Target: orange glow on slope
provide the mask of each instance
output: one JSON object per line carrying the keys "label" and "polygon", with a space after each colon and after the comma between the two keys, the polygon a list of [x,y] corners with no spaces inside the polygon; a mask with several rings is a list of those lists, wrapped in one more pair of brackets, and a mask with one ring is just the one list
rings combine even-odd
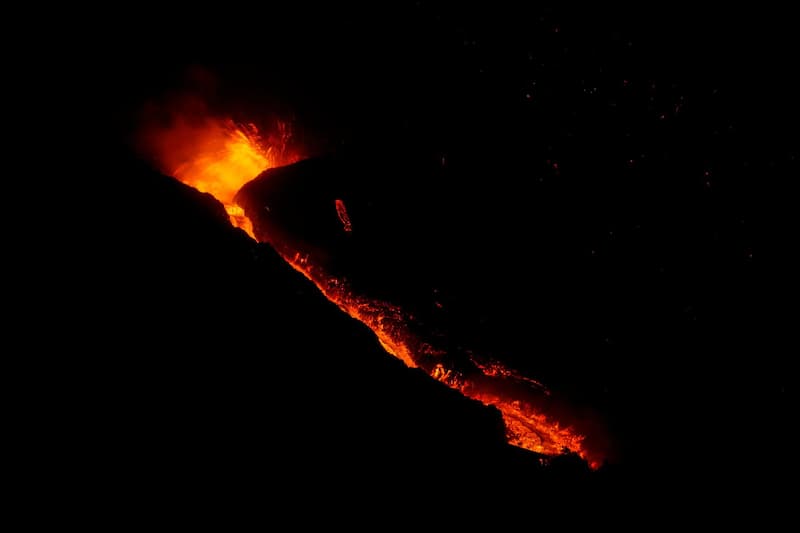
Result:
{"label": "orange glow on slope", "polygon": [[[413,334],[408,326],[410,317],[398,306],[354,294],[345,282],[330,275],[288,244],[270,242],[280,255],[294,268],[315,284],[325,296],[352,317],[368,326],[375,334],[385,350],[411,367],[423,368],[435,379],[473,399],[497,408],[502,414],[509,444],[547,455],[558,455],[566,450],[577,453],[596,469],[600,464],[599,457],[589,453],[584,444],[584,437],[568,427],[562,427],[512,392],[523,387],[548,395],[548,391],[538,382],[518,374],[495,361],[489,363],[473,360],[481,375],[468,378],[436,361],[442,354]],[[282,124],[277,137],[268,141],[260,137],[254,125],[236,125],[233,121],[206,118],[197,123],[178,121],[169,128],[150,133],[148,146],[155,151],[164,172],[197,189],[211,194],[224,204],[233,225],[243,229],[255,239],[252,225],[241,207],[232,202],[239,188],[268,168],[291,163],[300,158],[285,155],[289,134]],[[352,227],[343,202],[337,199],[335,207],[344,230],[351,231]]]}
{"label": "orange glow on slope", "polygon": [[[600,458],[590,454],[583,444],[584,437],[568,427],[562,427],[524,401],[512,398],[502,392],[493,391],[497,386],[483,387],[477,379],[468,379],[438,362],[430,368],[429,373],[434,379],[462,392],[465,396],[495,407],[501,412],[506,428],[506,436],[510,444],[546,455],[558,455],[567,450],[576,453],[588,462],[592,468],[598,468],[601,463]],[[315,284],[324,295],[352,317],[370,327],[386,351],[405,362],[410,367],[420,367],[419,361],[436,359],[439,354],[429,345],[419,340],[408,328],[408,318],[399,306],[353,294],[347,285],[309,262],[308,257],[297,253],[291,258],[278,245],[277,250],[288,263]],[[484,378],[488,380],[524,383],[538,389],[544,388],[538,382],[518,375],[497,362],[486,365],[478,365]]]}

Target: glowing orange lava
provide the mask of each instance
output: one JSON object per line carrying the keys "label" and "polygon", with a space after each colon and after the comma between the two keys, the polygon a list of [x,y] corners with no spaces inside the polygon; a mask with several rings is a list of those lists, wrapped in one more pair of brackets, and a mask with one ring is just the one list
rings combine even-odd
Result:
{"label": "glowing orange lava", "polygon": [[[523,401],[506,397],[500,392],[493,392],[483,389],[475,379],[469,379],[439,363],[434,365],[429,372],[431,377],[461,392],[468,397],[496,407],[502,413],[506,428],[506,436],[510,444],[546,455],[558,455],[566,450],[578,453],[596,469],[601,463],[595,458],[590,457],[583,445],[584,437],[548,418]],[[328,299],[334,302],[346,313],[370,327],[386,351],[405,362],[409,367],[418,367],[418,361],[439,355],[428,345],[420,341],[407,327],[408,318],[399,306],[353,294],[347,285],[309,262],[308,257],[298,253],[293,257],[289,257],[279,249],[280,253],[288,263],[314,283]],[[523,377],[504,367],[498,361],[480,368],[484,376],[489,378],[531,382],[537,388],[544,388],[538,382]]]}
{"label": "glowing orange lava", "polygon": [[179,115],[167,126],[148,130],[145,135],[146,150],[153,155],[164,172],[199,190],[210,194],[223,203],[233,225],[242,229],[254,238],[252,224],[240,207],[234,204],[233,199],[236,193],[243,185],[266,169],[295,162],[297,158],[286,154],[286,147],[290,134],[285,124],[278,123],[277,133],[266,140],[262,138],[255,124],[236,124],[233,120],[206,116]]}
{"label": "glowing orange lava", "polygon": [[[376,335],[384,349],[410,367],[424,368],[435,379],[486,405],[495,406],[503,415],[509,444],[547,455],[556,455],[568,450],[577,453],[594,467],[599,466],[599,458],[585,449],[583,436],[549,418],[510,391],[528,387],[546,395],[550,393],[539,383],[520,375],[495,361],[485,362],[473,360],[480,375],[468,378],[436,361],[441,354],[410,332],[407,314],[398,306],[354,294],[345,282],[330,275],[309,260],[308,256],[294,250],[287,244],[272,242],[273,246],[290,265],[314,283],[324,295],[352,317],[367,325]],[[237,125],[231,120],[206,119],[196,123],[180,122],[160,132],[155,145],[163,171],[200,190],[211,194],[224,204],[233,224],[243,229],[255,239],[252,225],[242,209],[233,203],[234,196],[242,186],[268,168],[293,162],[298,158],[285,156],[288,134],[284,127],[272,145],[260,137],[254,125]],[[343,202],[336,199],[336,210],[345,232],[353,231]]]}

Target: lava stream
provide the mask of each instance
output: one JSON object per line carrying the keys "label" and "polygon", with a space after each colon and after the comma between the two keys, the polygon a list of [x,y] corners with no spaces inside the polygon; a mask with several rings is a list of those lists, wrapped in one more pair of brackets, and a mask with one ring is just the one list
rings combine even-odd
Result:
{"label": "lava stream", "polygon": [[[567,450],[578,454],[594,467],[599,466],[599,456],[589,453],[584,443],[584,437],[568,427],[563,427],[515,394],[525,387],[549,394],[538,382],[515,373],[498,362],[484,363],[473,361],[478,374],[468,376],[444,366],[435,350],[412,333],[409,327],[409,318],[402,309],[389,303],[354,294],[344,282],[328,274],[305,255],[284,243],[269,242],[290,265],[314,283],[324,295],[352,317],[367,325],[375,334],[385,350],[409,366],[423,368],[435,379],[486,405],[494,406],[502,413],[509,443],[541,454],[556,455]],[[284,125],[279,125],[278,133],[267,140],[263,139],[254,125],[238,125],[231,121],[208,117],[190,121],[179,117],[171,126],[146,132],[146,147],[164,172],[201,191],[210,193],[224,204],[234,226],[241,228],[255,239],[253,226],[242,208],[234,203],[234,196],[241,187],[268,168],[291,163],[300,159],[286,152],[289,133]],[[335,207],[345,232],[353,231],[350,219],[342,201],[337,199]]]}
{"label": "lava stream", "polygon": [[[583,444],[584,437],[568,427],[562,427],[525,402],[506,397],[502,393],[484,390],[479,381],[446,368],[440,363],[423,366],[433,378],[461,392],[466,396],[497,408],[501,412],[506,428],[506,436],[510,444],[545,455],[557,455],[570,450],[588,461],[594,469],[600,466],[599,458],[591,456]],[[432,359],[430,346],[417,339],[407,326],[408,318],[399,306],[353,294],[346,284],[310,263],[307,256],[297,253],[293,256],[288,255],[280,246],[275,246],[281,256],[294,268],[315,284],[324,295],[352,317],[367,325],[376,335],[380,343],[388,352],[412,367],[422,367],[418,362]],[[497,362],[492,362],[490,370],[482,369],[483,377],[492,381],[501,380],[529,381],[541,387],[537,382],[517,375]]]}

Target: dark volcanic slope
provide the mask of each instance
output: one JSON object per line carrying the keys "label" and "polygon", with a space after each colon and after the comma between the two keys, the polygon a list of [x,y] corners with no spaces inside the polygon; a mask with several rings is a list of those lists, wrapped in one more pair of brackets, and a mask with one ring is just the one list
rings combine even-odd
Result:
{"label": "dark volcanic slope", "polygon": [[[500,413],[469,400],[384,353],[369,329],[345,315],[265,245],[259,245],[228,225],[221,205],[211,198],[162,175],[131,165],[122,172],[131,190],[113,200],[117,237],[105,244],[98,265],[109,279],[95,303],[100,315],[92,317],[91,330],[104,333],[89,344],[80,365],[86,365],[76,386],[84,400],[67,429],[91,450],[91,472],[98,461],[127,489],[183,499],[251,499],[277,487],[288,501],[324,499],[345,482],[367,492],[401,487],[404,479],[447,495],[460,486],[483,496],[514,487],[519,480],[530,491],[548,487],[551,474],[571,483],[586,477],[585,465],[563,461],[542,472],[535,455],[505,446]],[[493,479],[496,483],[478,484],[476,479]]]}

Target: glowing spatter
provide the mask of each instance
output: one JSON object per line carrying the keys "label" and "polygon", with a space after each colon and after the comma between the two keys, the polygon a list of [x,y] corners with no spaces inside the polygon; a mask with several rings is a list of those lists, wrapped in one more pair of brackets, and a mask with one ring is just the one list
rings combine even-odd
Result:
{"label": "glowing spatter", "polygon": [[223,203],[233,225],[242,229],[254,238],[252,225],[241,208],[233,202],[234,195],[245,183],[266,169],[295,162],[298,158],[287,151],[287,144],[291,135],[286,123],[278,123],[273,133],[265,140],[254,123],[239,124],[230,119],[204,114],[199,116],[195,113],[175,113],[170,123],[147,127],[140,135],[143,149],[151,158],[156,160],[162,171],[199,190],[210,194]]}
{"label": "glowing spatter", "polygon": [[342,224],[344,232],[352,232],[352,224],[351,222],[343,200],[339,199],[335,199],[335,205],[337,216]]}

